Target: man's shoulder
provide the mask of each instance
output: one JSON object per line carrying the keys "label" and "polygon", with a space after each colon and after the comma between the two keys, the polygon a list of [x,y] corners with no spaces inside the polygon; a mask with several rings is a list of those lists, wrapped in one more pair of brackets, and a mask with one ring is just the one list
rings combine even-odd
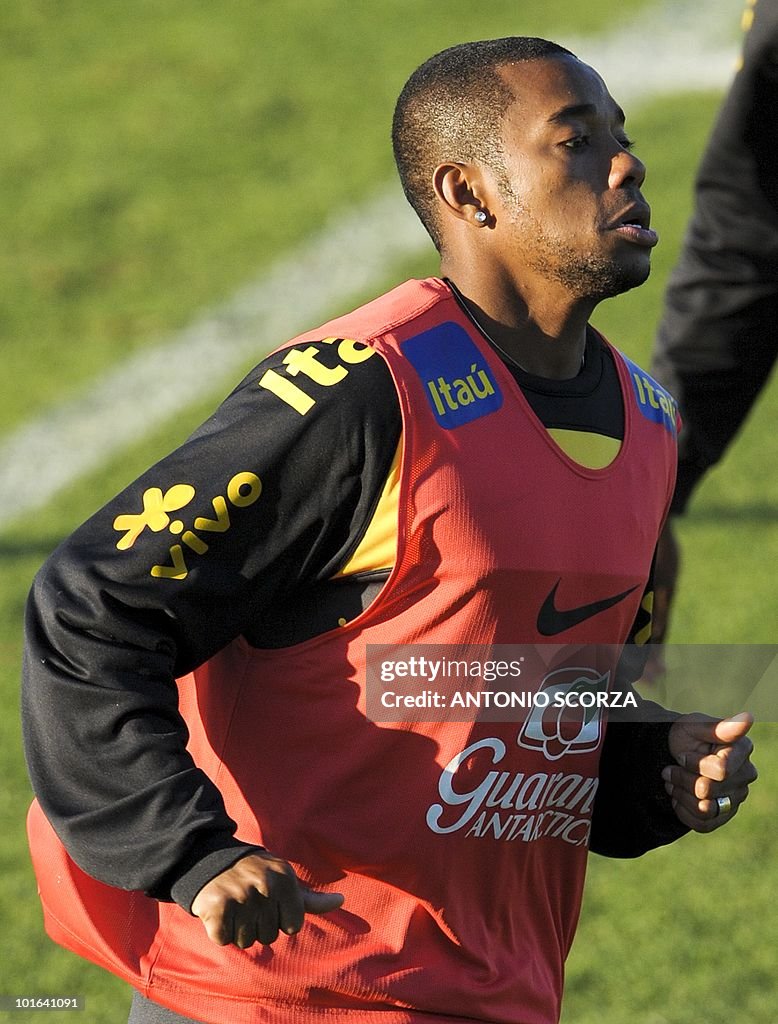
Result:
{"label": "man's shoulder", "polygon": [[445,282],[437,278],[409,280],[359,307],[297,337],[285,347],[292,347],[306,341],[332,336],[339,338],[347,338],[362,342],[370,342],[420,317],[438,303],[452,300],[452,294]]}
{"label": "man's shoulder", "polygon": [[284,342],[269,353],[234,390],[228,401],[248,395],[272,396],[268,412],[280,405],[302,417],[313,419],[328,408],[371,416],[388,405],[399,410],[393,381],[388,365],[381,356],[382,346],[373,343],[397,330],[407,333],[414,323],[440,303],[456,303],[448,286],[441,279],[430,278],[422,280],[409,280],[381,296],[349,312]]}
{"label": "man's shoulder", "polygon": [[417,320],[421,322],[439,304],[456,303],[448,286],[441,279],[429,278],[422,280],[409,280],[374,300],[282,344],[272,352],[243,380],[230,397],[231,402],[262,401],[263,411],[270,416],[281,415],[280,430],[288,420],[299,425],[327,418],[331,424],[359,423],[359,429],[383,431],[393,436],[399,427],[400,411],[395,386],[379,340],[397,331],[407,335]]}

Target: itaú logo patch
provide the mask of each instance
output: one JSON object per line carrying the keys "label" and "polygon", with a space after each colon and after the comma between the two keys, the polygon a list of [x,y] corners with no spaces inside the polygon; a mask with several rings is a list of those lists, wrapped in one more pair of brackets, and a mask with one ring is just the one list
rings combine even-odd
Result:
{"label": "ita\u00fa logo patch", "polygon": [[651,421],[661,425],[675,438],[677,432],[679,411],[677,403],[670,393],[632,361],[623,356],[628,368],[637,406],[643,416]]}
{"label": "ita\u00fa logo patch", "polygon": [[502,406],[503,397],[498,385],[482,353],[464,329],[454,322],[446,322],[409,339],[400,346],[404,356],[410,361],[422,381],[427,400],[438,423],[446,429],[456,428],[495,411]]}
{"label": "ita\u00fa logo patch", "polygon": [[523,724],[517,740],[518,744],[527,749],[543,752],[548,759],[556,760],[569,753],[581,754],[597,750],[602,738],[602,709],[607,706],[610,671],[602,675],[592,668],[566,667],[551,672],[544,678],[536,695],[532,709]]}

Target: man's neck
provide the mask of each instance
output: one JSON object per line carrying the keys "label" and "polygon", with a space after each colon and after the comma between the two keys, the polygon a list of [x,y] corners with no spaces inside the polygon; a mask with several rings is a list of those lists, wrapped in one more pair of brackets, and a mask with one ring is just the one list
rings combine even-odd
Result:
{"label": "man's neck", "polygon": [[474,323],[491,343],[510,360],[532,374],[553,379],[568,379],[576,376],[580,369],[584,354],[588,320],[595,303],[572,302],[569,297],[545,293],[543,302],[530,303],[513,289],[501,287],[493,281],[483,285],[469,275],[455,272],[443,263],[441,273],[449,282]]}

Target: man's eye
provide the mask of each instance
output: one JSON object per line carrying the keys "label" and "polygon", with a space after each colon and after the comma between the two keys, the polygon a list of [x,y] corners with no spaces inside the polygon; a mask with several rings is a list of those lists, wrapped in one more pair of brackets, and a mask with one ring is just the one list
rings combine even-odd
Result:
{"label": "man's eye", "polygon": [[587,146],[589,142],[589,136],[585,135],[581,135],[565,141],[564,146],[571,149],[578,149]]}

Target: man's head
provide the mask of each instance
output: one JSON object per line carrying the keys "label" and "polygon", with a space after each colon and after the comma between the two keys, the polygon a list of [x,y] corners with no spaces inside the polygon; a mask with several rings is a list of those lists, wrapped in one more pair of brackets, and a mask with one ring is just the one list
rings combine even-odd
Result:
{"label": "man's head", "polygon": [[571,52],[555,43],[535,37],[508,37],[460,44],[432,56],[412,74],[398,98],[393,119],[392,138],[395,158],[405,195],[437,247],[441,248],[439,209],[431,184],[435,168],[445,161],[480,162],[499,170],[503,165],[502,121],[515,96],[498,71],[501,66],[546,58]]}
{"label": "man's head", "polygon": [[[649,252],[657,237],[648,228],[649,211],[639,192],[646,169],[632,153],[624,129],[624,115],[595,71],[560,45],[533,37],[513,37],[458,45],[432,57],[411,76],[398,101],[392,129],[395,155],[405,193],[448,264],[459,259],[485,261],[487,271],[561,286],[567,295],[599,299],[642,283],[649,271]],[[634,221],[634,231],[623,226]]]}

